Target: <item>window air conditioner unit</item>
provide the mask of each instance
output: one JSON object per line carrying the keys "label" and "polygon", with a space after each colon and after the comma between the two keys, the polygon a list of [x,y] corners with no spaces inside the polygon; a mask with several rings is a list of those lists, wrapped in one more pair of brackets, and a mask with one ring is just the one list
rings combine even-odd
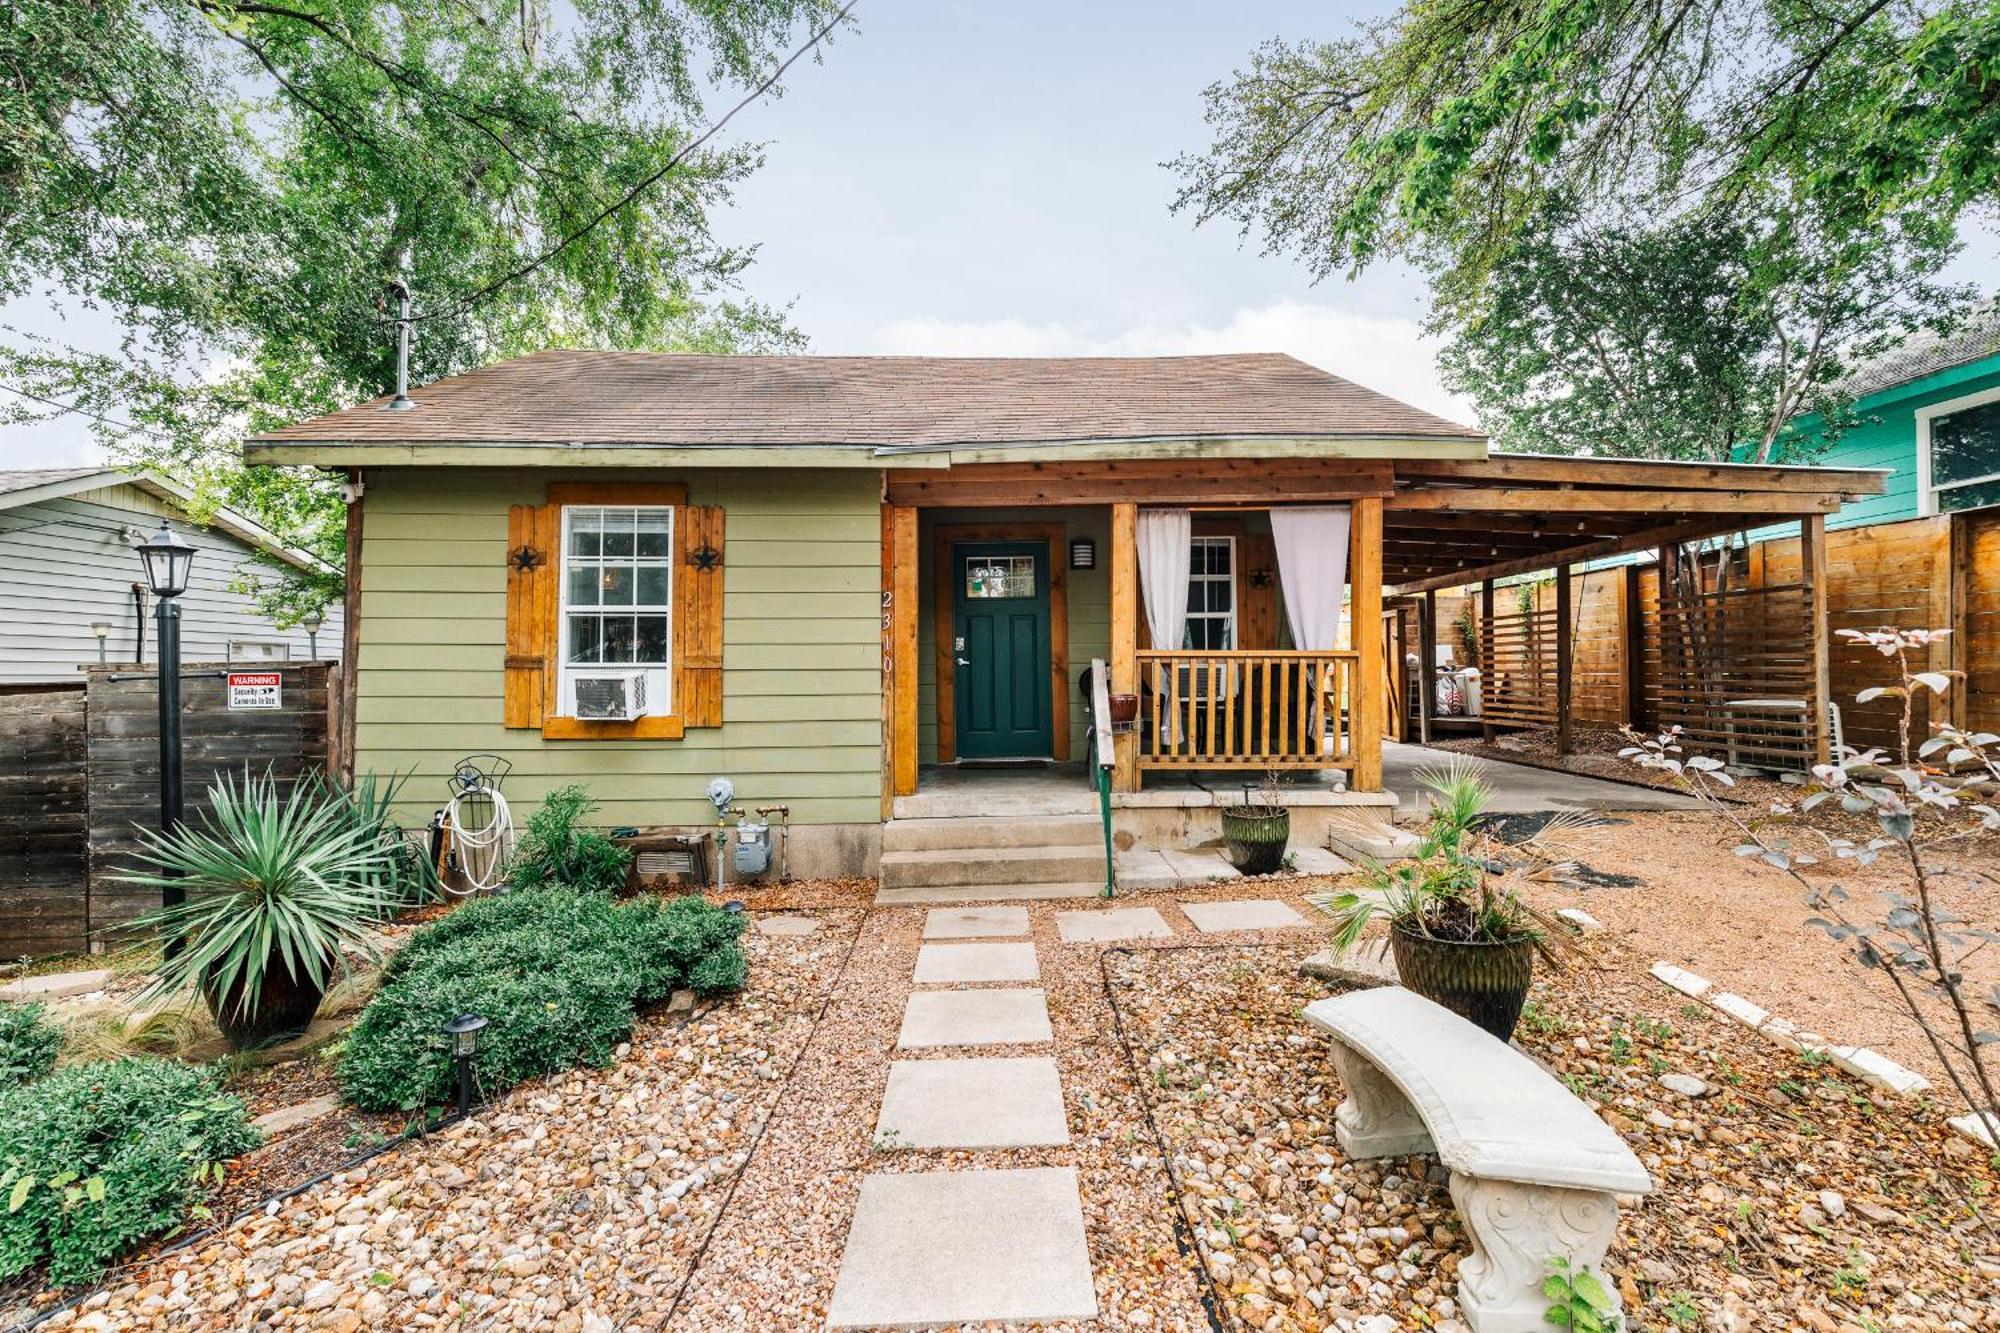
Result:
{"label": "window air conditioner unit", "polygon": [[646,709],[645,674],[638,672],[614,675],[579,677],[573,683],[576,717],[588,720],[629,721],[644,716]]}

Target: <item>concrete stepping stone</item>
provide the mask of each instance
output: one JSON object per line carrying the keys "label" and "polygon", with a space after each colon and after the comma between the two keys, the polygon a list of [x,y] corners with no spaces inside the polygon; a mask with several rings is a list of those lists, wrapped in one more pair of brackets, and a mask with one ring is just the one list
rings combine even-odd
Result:
{"label": "concrete stepping stone", "polygon": [[1064,1145],[1070,1140],[1058,1071],[1053,1058],[974,1058],[893,1062],[876,1129],[877,1146],[888,1148],[953,1149],[1001,1149]]}
{"label": "concrete stepping stone", "polygon": [[1305,846],[1291,849],[1292,868],[1298,875],[1331,876],[1355,873],[1357,869],[1355,865],[1328,848]]}
{"label": "concrete stepping stone", "polygon": [[865,1177],[828,1314],[830,1328],[894,1328],[965,1323],[1089,1320],[1098,1314],[1074,1167],[903,1174],[876,1174]]}
{"label": "concrete stepping stone", "polygon": [[340,1098],[333,1094],[327,1094],[299,1103],[274,1109],[255,1118],[252,1123],[267,1135],[278,1135],[332,1114],[340,1109]]}
{"label": "concrete stepping stone", "polygon": [[17,979],[0,987],[0,1001],[17,1002],[52,1001],[101,991],[113,981],[113,973],[106,968],[82,971],[48,974]]}
{"label": "concrete stepping stone", "polygon": [[1034,988],[917,992],[909,997],[897,1044],[901,1048],[1039,1043],[1053,1040],[1044,990]]}
{"label": "concrete stepping stone", "polygon": [[923,934],[925,940],[1014,937],[1027,936],[1030,931],[1028,911],[1025,907],[1011,906],[936,908],[927,912]]}
{"label": "concrete stepping stone", "polygon": [[819,929],[820,923],[816,918],[798,915],[781,915],[757,918],[755,922],[756,929],[765,936],[782,937],[805,937],[813,935]]}
{"label": "concrete stepping stone", "polygon": [[1067,942],[1100,942],[1130,939],[1169,937],[1174,933],[1157,910],[1151,907],[1102,909],[1058,913],[1056,919],[1060,938]]}
{"label": "concrete stepping stone", "polygon": [[1200,932],[1211,933],[1231,931],[1273,929],[1305,925],[1305,918],[1288,904],[1277,900],[1244,900],[1183,903],[1180,907]]}
{"label": "concrete stepping stone", "polygon": [[915,981],[920,984],[957,984],[1035,981],[1040,977],[1034,945],[1029,942],[973,942],[969,943],[931,943],[920,946],[915,969]]}

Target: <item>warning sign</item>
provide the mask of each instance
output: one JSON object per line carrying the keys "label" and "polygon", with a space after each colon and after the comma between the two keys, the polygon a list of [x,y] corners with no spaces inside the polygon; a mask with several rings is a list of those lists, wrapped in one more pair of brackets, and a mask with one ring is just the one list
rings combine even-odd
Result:
{"label": "warning sign", "polygon": [[227,675],[228,710],[281,710],[281,692],[282,672],[232,672]]}

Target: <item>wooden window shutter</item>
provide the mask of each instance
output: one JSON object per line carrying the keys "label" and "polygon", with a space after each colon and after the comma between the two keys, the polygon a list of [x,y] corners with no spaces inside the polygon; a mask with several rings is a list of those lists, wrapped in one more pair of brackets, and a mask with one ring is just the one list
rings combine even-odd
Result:
{"label": "wooden window shutter", "polygon": [[686,727],[720,727],[723,720],[723,679],[724,509],[719,506],[684,506],[679,512],[679,560],[675,626],[677,667],[676,710]]}
{"label": "wooden window shutter", "polygon": [[510,506],[508,527],[503,721],[507,728],[541,728],[549,713],[556,637],[557,580],[559,576],[560,510],[556,504]]}

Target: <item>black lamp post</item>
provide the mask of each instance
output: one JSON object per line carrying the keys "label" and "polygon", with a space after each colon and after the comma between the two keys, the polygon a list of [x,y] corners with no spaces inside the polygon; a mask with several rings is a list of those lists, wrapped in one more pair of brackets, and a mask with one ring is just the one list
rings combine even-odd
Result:
{"label": "black lamp post", "polygon": [[[138,548],[148,585],[157,602],[161,811],[161,830],[170,835],[182,822],[181,706],[180,701],[180,619],[177,599],[186,589],[196,548],[163,520],[158,531]],[[174,907],[185,901],[185,892],[177,887],[163,889],[162,906]],[[170,957],[179,953],[184,941],[177,937],[167,942],[167,952]]]}
{"label": "black lamp post", "polygon": [[480,1031],[488,1025],[488,1019],[468,1012],[450,1020],[443,1029],[451,1038],[453,1058],[456,1066],[457,1078],[458,1113],[461,1118],[469,1113],[473,1087],[472,1061],[477,1049]]}

